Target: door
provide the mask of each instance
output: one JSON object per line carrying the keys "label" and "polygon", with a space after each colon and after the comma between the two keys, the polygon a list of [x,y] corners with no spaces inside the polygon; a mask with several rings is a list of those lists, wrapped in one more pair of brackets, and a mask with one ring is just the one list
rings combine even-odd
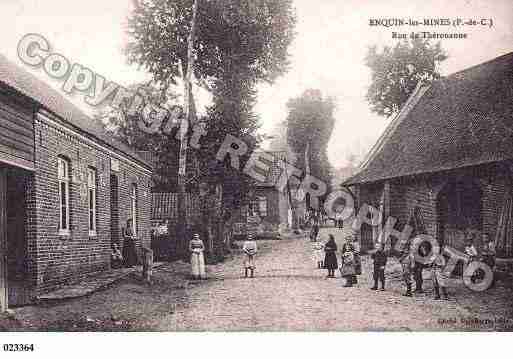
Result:
{"label": "door", "polygon": [[6,310],[8,305],[7,300],[7,290],[8,292],[7,284],[6,255],[7,251],[6,238],[7,217],[6,212],[7,206],[6,202],[7,188],[7,181],[6,170],[0,163],[0,311],[2,312]]}
{"label": "door", "polygon": [[111,229],[111,246],[117,244],[121,247],[120,238],[119,209],[119,192],[118,179],[116,175],[110,175],[110,187],[111,193],[110,193]]}

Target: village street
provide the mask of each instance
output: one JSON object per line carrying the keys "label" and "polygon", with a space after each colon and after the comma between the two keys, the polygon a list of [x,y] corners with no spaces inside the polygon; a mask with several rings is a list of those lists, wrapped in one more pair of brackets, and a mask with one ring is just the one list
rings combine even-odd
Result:
{"label": "village street", "polygon": [[[144,284],[135,276],[122,281],[105,290],[83,298],[14,309],[16,325],[9,330],[134,330],[169,331],[284,331],[398,330],[481,330],[504,329],[505,323],[475,325],[461,322],[461,318],[500,321],[504,318],[512,318],[512,289],[500,286],[485,293],[472,293],[460,283],[449,288],[453,298],[449,301],[433,301],[430,280],[426,279],[427,293],[414,298],[401,297],[402,287],[394,260],[390,261],[387,292],[370,291],[370,261],[364,256],[364,272],[355,288],[344,288],[342,278],[326,279],[324,270],[315,269],[311,257],[310,243],[304,239],[285,239],[280,241],[260,241],[256,278],[246,279],[242,277],[242,256],[238,254],[223,264],[208,267],[209,280],[198,282],[187,281],[188,266],[183,263],[171,263],[156,270],[152,287]],[[329,228],[321,230],[322,239],[329,233],[335,233],[339,245],[342,240],[340,229]],[[456,323],[441,325],[442,320],[456,319]]]}

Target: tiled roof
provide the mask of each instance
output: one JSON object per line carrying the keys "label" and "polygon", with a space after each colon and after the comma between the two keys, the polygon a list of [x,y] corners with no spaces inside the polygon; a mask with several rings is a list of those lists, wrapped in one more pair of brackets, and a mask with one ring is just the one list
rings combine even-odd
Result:
{"label": "tiled roof", "polygon": [[101,125],[94,119],[86,115],[76,106],[69,101],[57,91],[47,84],[25,70],[11,62],[4,56],[0,53],[0,82],[12,88],[18,92],[32,99],[46,109],[77,129],[84,132],[102,142],[144,165],[149,166],[137,153],[124,144],[117,141],[106,135]]}
{"label": "tiled roof", "polygon": [[513,158],[513,52],[433,82],[417,103],[407,112],[402,120],[359,173],[344,182],[344,185],[371,182],[392,178],[439,171],[499,161]]}

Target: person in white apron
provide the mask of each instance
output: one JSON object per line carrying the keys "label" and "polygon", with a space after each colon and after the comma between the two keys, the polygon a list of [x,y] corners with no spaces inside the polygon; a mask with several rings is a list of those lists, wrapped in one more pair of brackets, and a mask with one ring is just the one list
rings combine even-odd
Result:
{"label": "person in white apron", "polygon": [[323,269],[324,267],[324,255],[325,257],[324,248],[324,243],[320,241],[318,242],[313,242],[312,244],[313,256],[313,260],[318,269]]}
{"label": "person in white apron", "polygon": [[254,271],[256,267],[255,262],[255,257],[258,251],[256,242],[253,238],[253,234],[248,234],[247,240],[243,243],[243,251],[245,256],[244,261],[245,277],[248,278],[248,270],[252,279],[254,276]]}
{"label": "person in white apron", "polygon": [[204,256],[204,250],[205,248],[203,243],[198,234],[195,234],[190,242],[189,249],[191,253],[191,264],[192,278],[197,280],[202,279],[206,279],[206,274]]}

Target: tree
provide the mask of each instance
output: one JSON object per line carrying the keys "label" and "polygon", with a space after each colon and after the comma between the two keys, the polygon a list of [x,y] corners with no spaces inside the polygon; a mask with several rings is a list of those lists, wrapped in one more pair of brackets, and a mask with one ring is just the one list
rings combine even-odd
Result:
{"label": "tree", "polygon": [[[128,111],[125,103],[119,107],[107,107],[102,109],[95,114],[95,118],[102,124],[109,135],[137,151],[148,151],[156,158],[153,180],[153,189],[158,192],[175,192],[177,188],[177,179],[178,159],[176,155],[180,148],[180,144],[176,139],[179,128],[178,124],[169,125],[167,121],[176,121],[177,119],[165,118],[162,122],[158,131],[142,131],[139,126],[147,120],[146,109],[151,109],[150,105],[166,109],[171,113],[180,96],[175,93],[172,88],[163,89],[152,82],[148,83],[138,83],[127,86],[128,90],[142,97],[141,111]],[[195,175],[194,168],[189,168],[187,175],[188,179]]]}
{"label": "tree", "polygon": [[[231,209],[239,205],[246,189],[246,180],[240,172],[234,170],[226,163],[215,163],[215,154],[225,136],[229,134],[244,140],[250,148],[258,144],[258,118],[253,112],[256,95],[256,85],[263,81],[271,83],[289,67],[288,48],[294,36],[295,15],[292,6],[292,0],[198,0],[197,30],[193,47],[193,74],[198,84],[212,93],[214,102],[208,110],[208,116],[204,120],[207,126],[208,134],[201,142],[200,166],[208,183],[217,188],[223,186],[223,219],[229,218]],[[187,70],[189,61],[187,54],[188,37],[191,31],[193,0],[136,0],[134,10],[129,20],[129,31],[130,41],[127,48],[129,62],[138,64],[150,72],[156,82],[167,86],[175,83]]]}
{"label": "tree", "polygon": [[322,98],[321,91],[311,89],[304,92],[300,97],[289,100],[287,106],[289,111],[287,119],[287,138],[289,145],[299,158],[298,168],[303,164],[303,169],[311,175],[322,181],[328,186],[331,184],[332,175],[332,171],[327,154],[327,146],[333,132],[335,120],[333,115],[335,108],[334,98]]}
{"label": "tree", "polygon": [[393,47],[385,46],[380,53],[376,46],[369,47],[364,63],[371,69],[372,79],[366,97],[372,111],[382,116],[389,116],[398,113],[416,87],[420,80],[431,81],[440,77],[437,67],[442,62],[448,58],[439,42],[433,45],[428,40],[418,38],[399,42]]}

